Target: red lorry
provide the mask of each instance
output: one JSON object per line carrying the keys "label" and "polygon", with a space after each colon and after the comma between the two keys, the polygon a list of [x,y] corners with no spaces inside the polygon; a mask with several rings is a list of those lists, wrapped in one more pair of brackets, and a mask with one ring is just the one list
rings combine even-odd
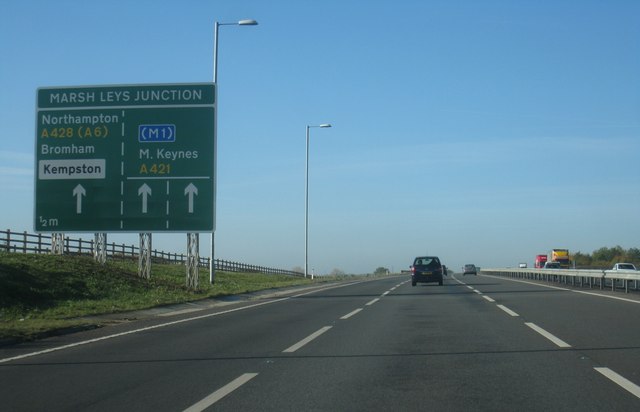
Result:
{"label": "red lorry", "polygon": [[539,254],[537,255],[536,255],[534,267],[537,268],[543,268],[545,263],[547,262],[547,255],[545,254]]}

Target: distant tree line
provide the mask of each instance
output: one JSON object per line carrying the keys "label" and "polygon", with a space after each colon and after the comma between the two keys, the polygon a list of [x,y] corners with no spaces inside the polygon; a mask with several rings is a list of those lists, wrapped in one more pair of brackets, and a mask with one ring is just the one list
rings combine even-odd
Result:
{"label": "distant tree line", "polygon": [[609,269],[616,263],[622,262],[627,263],[632,263],[638,268],[640,265],[640,248],[635,248],[625,249],[620,246],[616,246],[611,248],[605,247],[596,250],[590,254],[588,254],[577,252],[572,255],[572,258],[575,262],[576,268],[583,269],[587,269],[591,268],[596,269]]}

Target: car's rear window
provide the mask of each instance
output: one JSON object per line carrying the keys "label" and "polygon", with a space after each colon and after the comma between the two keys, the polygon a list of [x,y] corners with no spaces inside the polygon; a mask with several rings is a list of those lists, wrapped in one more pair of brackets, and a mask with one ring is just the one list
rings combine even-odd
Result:
{"label": "car's rear window", "polygon": [[416,258],[414,262],[414,266],[439,266],[440,264],[439,260],[436,258],[430,258],[426,257],[428,258]]}

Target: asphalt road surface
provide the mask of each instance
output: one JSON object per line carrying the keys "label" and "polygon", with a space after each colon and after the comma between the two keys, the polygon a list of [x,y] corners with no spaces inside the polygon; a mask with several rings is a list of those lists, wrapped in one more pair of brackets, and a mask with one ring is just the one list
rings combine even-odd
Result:
{"label": "asphalt road surface", "polygon": [[636,411],[640,410],[640,299],[636,296],[589,289],[570,290],[549,285],[493,277],[456,275],[445,278],[445,285],[423,284],[412,287],[407,276],[381,278],[306,290],[192,312],[187,311],[0,349],[0,409],[8,411],[370,411]]}

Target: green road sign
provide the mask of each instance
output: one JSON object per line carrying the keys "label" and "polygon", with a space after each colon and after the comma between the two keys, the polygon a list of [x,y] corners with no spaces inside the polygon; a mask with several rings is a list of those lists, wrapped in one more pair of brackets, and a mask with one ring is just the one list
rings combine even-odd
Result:
{"label": "green road sign", "polygon": [[210,231],[214,230],[214,153],[215,87],[213,83],[196,83],[50,88],[39,88],[37,94],[35,198],[34,228],[42,232],[147,232],[187,232]]}

